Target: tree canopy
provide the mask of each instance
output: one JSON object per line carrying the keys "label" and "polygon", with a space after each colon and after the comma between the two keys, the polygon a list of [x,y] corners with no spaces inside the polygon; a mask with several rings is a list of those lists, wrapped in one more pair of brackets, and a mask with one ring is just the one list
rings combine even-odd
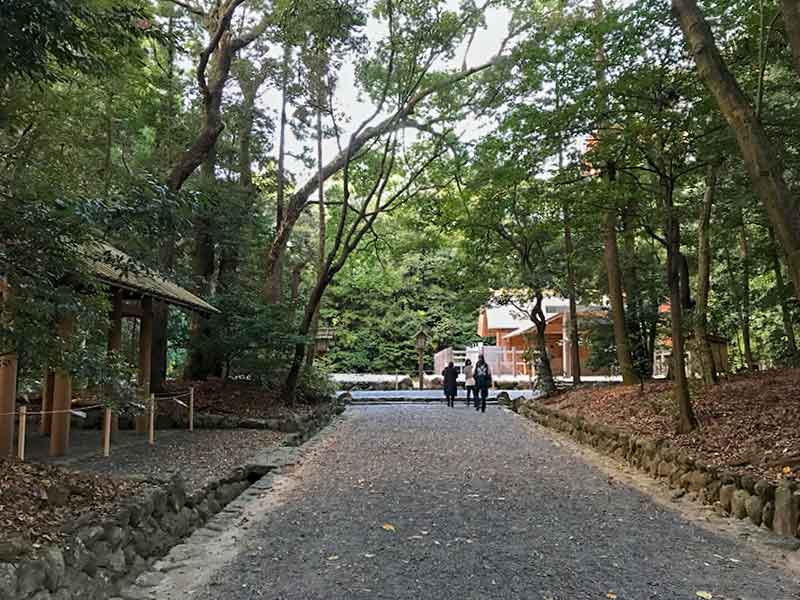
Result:
{"label": "tree canopy", "polygon": [[[324,0],[75,0],[0,2],[0,262],[10,293],[3,305],[2,351],[19,354],[23,385],[36,385],[44,368],[83,353],[104,357],[102,332],[108,326],[109,296],[81,266],[80,251],[90,240],[106,240],[208,300],[222,311],[216,316],[193,316],[156,306],[152,386],[157,389],[167,377],[240,377],[283,388],[288,397],[317,369],[364,372],[412,372],[416,360],[413,335],[422,326],[432,333],[432,349],[475,343],[478,311],[496,289],[524,290],[534,325],[535,363],[546,392],[554,389],[538,299],[555,292],[572,303],[607,306],[608,323],[577,343],[591,345],[595,360],[620,371],[627,384],[652,375],[655,348],[669,338],[680,429],[694,426],[684,355],[691,350],[704,358],[705,384],[715,384],[704,341],[710,333],[728,338],[733,370],[797,364],[796,325],[800,279],[798,103],[800,96],[800,18],[791,1],[734,2],[573,0]],[[81,315],[76,336],[54,341],[52,323],[65,310]],[[506,28],[482,62],[473,59],[482,31],[498,27]],[[318,329],[335,328],[335,339],[325,356],[315,356]]]}

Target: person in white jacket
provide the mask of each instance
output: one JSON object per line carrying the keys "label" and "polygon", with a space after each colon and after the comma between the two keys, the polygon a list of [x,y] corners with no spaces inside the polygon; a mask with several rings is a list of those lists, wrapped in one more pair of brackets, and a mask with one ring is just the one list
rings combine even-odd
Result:
{"label": "person in white jacket", "polygon": [[470,406],[471,398],[474,398],[477,404],[477,395],[475,386],[474,371],[474,367],[470,359],[466,359],[463,371],[465,378],[466,400],[467,406]]}

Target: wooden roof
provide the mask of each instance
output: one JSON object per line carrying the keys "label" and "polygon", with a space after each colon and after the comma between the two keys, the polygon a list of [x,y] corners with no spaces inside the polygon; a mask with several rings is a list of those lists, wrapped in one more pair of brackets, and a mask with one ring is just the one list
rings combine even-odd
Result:
{"label": "wooden roof", "polygon": [[202,299],[176,284],[166,279],[156,272],[146,267],[115,247],[102,242],[96,242],[86,247],[85,259],[94,277],[101,282],[127,290],[144,294],[167,303],[202,313],[219,313],[220,311]]}

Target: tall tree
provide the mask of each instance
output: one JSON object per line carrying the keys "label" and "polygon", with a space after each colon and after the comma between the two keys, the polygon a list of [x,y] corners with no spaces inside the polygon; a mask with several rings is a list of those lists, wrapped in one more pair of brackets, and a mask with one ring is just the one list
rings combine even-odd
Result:
{"label": "tall tree", "polygon": [[694,312],[694,328],[695,342],[701,363],[703,381],[707,385],[717,384],[717,367],[708,337],[708,304],[710,287],[711,259],[710,225],[719,167],[711,164],[708,169],[703,202],[699,220],[698,239],[697,297]]}
{"label": "tall tree", "polygon": [[[762,122],[721,56],[711,29],[695,0],[672,0],[672,9],[684,33],[701,78],[712,94],[720,111],[735,134],[740,151],[755,191],[765,208],[776,234],[787,256],[789,274],[794,285],[796,297],[800,297],[800,205],[785,181],[783,161]],[[789,22],[794,23],[790,9]]]}

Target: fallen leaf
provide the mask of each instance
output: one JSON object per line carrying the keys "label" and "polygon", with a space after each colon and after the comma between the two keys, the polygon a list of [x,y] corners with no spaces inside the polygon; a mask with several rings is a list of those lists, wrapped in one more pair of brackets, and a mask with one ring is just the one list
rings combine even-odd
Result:
{"label": "fallen leaf", "polygon": [[713,595],[709,592],[703,591],[696,591],[696,596],[704,600],[711,600],[713,599]]}
{"label": "fallen leaf", "polygon": [[329,561],[333,561],[338,560],[339,556],[337,555],[331,555],[333,556],[329,556],[328,559]]}
{"label": "fallen leaf", "polygon": [[608,592],[606,595],[607,599],[611,600],[615,600],[617,599],[617,595],[616,594],[612,592]]}
{"label": "fallen leaf", "polygon": [[389,523],[386,523],[382,525],[382,529],[386,530],[387,531],[395,532],[397,530],[396,529],[393,525]]}

